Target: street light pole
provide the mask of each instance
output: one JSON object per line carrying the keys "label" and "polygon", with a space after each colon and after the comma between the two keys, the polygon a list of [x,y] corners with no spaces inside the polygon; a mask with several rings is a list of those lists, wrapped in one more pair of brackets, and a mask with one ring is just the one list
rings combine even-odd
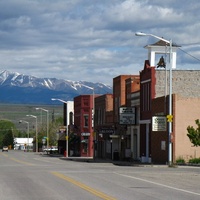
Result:
{"label": "street light pole", "polygon": [[[161,37],[151,34],[144,33],[140,32],[136,32],[135,35],[138,36],[150,36],[156,38],[165,42],[168,44],[169,44],[170,49],[169,56],[170,54],[170,58],[169,75],[169,115],[171,118],[172,114],[172,40],[167,40]],[[172,145],[171,141],[172,127],[172,120],[169,120],[168,137],[168,164],[169,166],[172,165]]]}
{"label": "street light pole", "polygon": [[19,123],[22,123],[23,122],[27,124],[27,128],[28,142],[27,149],[29,152],[29,122],[24,120],[20,120]]}
{"label": "street light pole", "polygon": [[36,108],[36,110],[40,110],[46,112],[47,114],[47,120],[46,118],[47,122],[47,150],[49,147],[49,110],[48,110],[41,108]]}
{"label": "street light pole", "polygon": [[38,153],[38,136],[37,123],[37,116],[33,115],[27,115],[25,116],[35,118],[36,122],[36,153]]}

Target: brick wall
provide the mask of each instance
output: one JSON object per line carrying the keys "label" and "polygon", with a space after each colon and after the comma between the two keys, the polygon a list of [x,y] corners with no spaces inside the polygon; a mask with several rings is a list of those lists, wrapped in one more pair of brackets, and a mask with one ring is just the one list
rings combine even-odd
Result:
{"label": "brick wall", "polygon": [[175,159],[181,157],[187,160],[191,158],[197,157],[198,159],[200,156],[200,147],[193,147],[193,144],[192,144],[187,136],[187,128],[190,124],[190,126],[194,126],[196,128],[195,120],[200,118],[200,98],[184,98],[180,96],[176,95],[174,101],[175,105],[174,106],[174,114],[175,112],[174,119],[174,124],[175,142],[175,148],[176,146],[175,153]]}
{"label": "brick wall", "polygon": [[[172,83],[173,81],[172,88],[172,93],[175,94],[179,94],[180,96],[187,97],[200,97],[200,70],[173,70],[172,73]],[[169,94],[169,71],[167,71],[167,76],[166,75],[166,71],[164,70],[156,70],[156,97],[164,96],[165,94],[165,77],[167,77],[167,90],[167,94]]]}

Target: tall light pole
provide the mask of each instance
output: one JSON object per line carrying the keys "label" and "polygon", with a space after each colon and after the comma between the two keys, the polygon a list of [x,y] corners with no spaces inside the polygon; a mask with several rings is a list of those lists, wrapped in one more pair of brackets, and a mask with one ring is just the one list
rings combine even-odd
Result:
{"label": "tall light pole", "polygon": [[48,110],[41,108],[36,108],[36,110],[40,110],[46,112],[47,114],[47,120],[46,118],[47,122],[47,150],[49,147],[49,110]]}
{"label": "tall light pole", "polygon": [[72,106],[73,101],[65,101],[61,99],[53,98],[50,99],[53,101],[59,101],[65,104],[66,104],[66,157],[68,157],[68,138],[69,140],[68,136],[69,138],[68,132],[69,118],[68,113],[70,112],[71,108],[69,110],[68,105]]}
{"label": "tall light pole", "polygon": [[27,124],[27,131],[28,139],[27,144],[28,142],[27,149],[29,152],[29,122],[24,120],[20,120],[19,123],[23,123],[23,122]]}
{"label": "tall light pole", "polygon": [[27,115],[25,116],[35,118],[36,122],[36,154],[38,151],[38,135],[37,122],[37,116],[33,115]]}
{"label": "tall light pole", "polygon": [[169,75],[169,115],[168,115],[170,119],[169,121],[168,136],[168,165],[172,165],[172,145],[171,141],[172,127],[172,64],[173,66],[172,61],[172,40],[167,40],[161,37],[151,34],[144,33],[140,32],[136,32],[135,35],[138,36],[150,36],[156,38],[165,42],[168,44],[169,44],[170,50],[170,58]]}

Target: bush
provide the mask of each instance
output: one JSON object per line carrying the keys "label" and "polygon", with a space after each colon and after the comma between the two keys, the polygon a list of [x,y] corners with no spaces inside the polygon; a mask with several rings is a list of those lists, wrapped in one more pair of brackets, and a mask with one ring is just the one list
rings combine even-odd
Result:
{"label": "bush", "polygon": [[176,164],[185,164],[185,160],[184,159],[180,157],[180,159],[179,157],[176,161]]}
{"label": "bush", "polygon": [[200,162],[200,158],[192,158],[194,159],[190,159],[189,162],[189,163],[194,164],[199,164]]}

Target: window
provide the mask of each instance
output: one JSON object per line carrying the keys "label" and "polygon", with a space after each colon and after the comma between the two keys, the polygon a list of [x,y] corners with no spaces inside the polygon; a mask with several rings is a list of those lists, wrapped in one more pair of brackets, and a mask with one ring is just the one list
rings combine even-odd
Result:
{"label": "window", "polygon": [[88,114],[84,114],[84,127],[88,127],[89,126],[88,121],[89,121],[88,118]]}
{"label": "window", "polygon": [[69,124],[72,125],[73,123],[73,112],[70,112],[69,115]]}
{"label": "window", "polygon": [[149,82],[147,83],[142,84],[143,91],[142,92],[143,96],[142,109],[144,111],[150,111],[151,107],[151,97],[150,88],[150,84]]}

